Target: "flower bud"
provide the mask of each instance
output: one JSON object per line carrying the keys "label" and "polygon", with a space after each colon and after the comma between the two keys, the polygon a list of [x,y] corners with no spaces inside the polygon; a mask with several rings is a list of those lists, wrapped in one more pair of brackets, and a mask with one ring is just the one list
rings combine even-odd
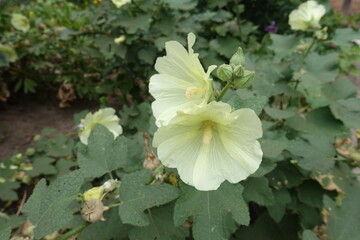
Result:
{"label": "flower bud", "polygon": [[84,193],[84,199],[85,201],[89,201],[95,199],[101,200],[104,192],[104,187],[102,186],[98,187],[94,187],[90,189]]}
{"label": "flower bud", "polygon": [[119,36],[119,37],[114,39],[114,43],[116,44],[119,44],[125,41],[126,40],[126,36],[124,35],[123,35]]}
{"label": "flower bud", "polygon": [[28,148],[26,151],[26,155],[29,156],[31,156],[35,154],[36,150],[33,148]]}
{"label": "flower bud", "polygon": [[103,216],[103,212],[109,209],[109,207],[105,207],[101,201],[97,199],[92,199],[94,200],[86,201],[81,211],[82,218],[87,221],[92,223],[98,221],[98,220],[105,221],[104,217]]}
{"label": "flower bud", "polygon": [[117,188],[118,186],[119,188],[120,183],[121,182],[115,179],[111,179],[107,181],[102,185],[102,186],[104,190],[104,192],[110,192]]}
{"label": "flower bud", "polygon": [[314,33],[314,37],[318,39],[319,40],[326,40],[328,37],[327,31],[327,27],[324,27],[323,29],[315,31]]}
{"label": "flower bud", "polygon": [[233,72],[234,74],[237,78],[242,77],[243,77],[244,73],[244,71],[245,71],[243,66],[239,65],[237,65],[236,67],[235,65]]}
{"label": "flower bud", "polygon": [[255,75],[255,72],[246,70],[245,69],[243,77],[237,78],[235,78],[233,83],[232,86],[232,87],[237,88],[247,88],[250,84],[251,81]]}
{"label": "flower bud", "polygon": [[219,66],[217,70],[217,76],[223,81],[231,81],[233,76],[233,71],[231,66],[226,64],[223,64]]}
{"label": "flower bud", "polygon": [[230,62],[231,64],[238,65],[244,65],[245,63],[245,57],[244,55],[241,47],[238,47],[237,52],[231,57]]}

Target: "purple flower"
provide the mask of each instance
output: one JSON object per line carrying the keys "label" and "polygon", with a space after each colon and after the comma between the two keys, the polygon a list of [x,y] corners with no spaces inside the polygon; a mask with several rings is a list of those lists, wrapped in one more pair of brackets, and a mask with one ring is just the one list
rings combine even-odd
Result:
{"label": "purple flower", "polygon": [[274,21],[272,21],[271,24],[265,27],[265,31],[269,33],[276,33],[278,30],[276,26],[275,27],[276,22]]}

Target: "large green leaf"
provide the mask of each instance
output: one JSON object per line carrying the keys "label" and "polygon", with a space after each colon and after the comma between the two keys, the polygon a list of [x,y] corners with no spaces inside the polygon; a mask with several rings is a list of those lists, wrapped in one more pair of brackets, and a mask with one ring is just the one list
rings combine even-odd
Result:
{"label": "large green leaf", "polygon": [[249,98],[246,98],[238,95],[234,95],[228,102],[234,109],[247,108],[253,109],[258,115],[260,114],[263,108],[267,102],[267,98],[264,96],[253,96]]}
{"label": "large green leaf", "polygon": [[341,207],[337,207],[335,206],[330,209],[327,209],[331,212],[328,218],[328,223],[326,232],[328,236],[332,240],[352,240],[357,239],[360,234],[360,207],[359,203],[360,197],[360,186],[356,185],[358,186],[354,187],[347,192],[345,198],[342,202]]}
{"label": "large green leaf", "polygon": [[332,41],[335,45],[342,47],[350,47],[354,44],[352,41],[359,38],[359,31],[356,31],[351,28],[340,28],[335,30],[335,33],[333,38]]}
{"label": "large green leaf", "polygon": [[299,41],[299,38],[295,35],[287,35],[271,34],[270,37],[272,41],[272,45],[268,47],[276,53],[275,58],[278,61],[288,55],[291,54],[297,45]]}
{"label": "large green leaf", "polygon": [[[182,192],[179,199],[176,201],[174,216],[175,225],[180,225],[186,221],[191,216],[193,220],[193,235],[196,240],[226,240],[229,236],[236,228],[234,221],[238,224],[247,225],[250,219],[248,207],[242,197],[243,186],[236,184],[231,184],[225,181],[216,191],[199,191],[194,188],[184,184],[181,186]],[[229,218],[231,213],[232,219]]]}
{"label": "large green leaf", "polygon": [[284,189],[279,189],[281,190],[273,190],[274,200],[274,204],[270,206],[267,206],[267,207],[269,214],[276,222],[280,222],[281,220],[285,214],[286,210],[286,205],[291,202],[291,198],[288,190]]}
{"label": "large green leaf", "polygon": [[134,227],[131,231],[129,236],[131,240],[147,240],[151,239],[162,240],[184,240],[189,234],[189,229],[182,226],[175,227],[173,221],[174,204],[169,204],[158,208],[154,208],[148,211],[147,215],[150,221],[150,225],[143,227]]}
{"label": "large green leaf", "polygon": [[85,177],[99,177],[103,175],[119,168],[123,168],[129,165],[129,161],[127,158],[127,140],[124,136],[120,136],[114,141],[114,136],[107,128],[103,126],[98,124],[93,129],[88,141],[88,152],[78,152],[78,160],[80,167],[83,171]]}
{"label": "large green leaf", "polygon": [[243,185],[244,189],[243,196],[245,200],[245,201],[250,202],[250,201],[255,202],[263,206],[266,206],[274,204],[274,197],[271,189],[268,182],[267,178],[263,177],[259,178],[249,178],[241,183]]}
{"label": "large green leaf", "polygon": [[339,119],[344,123],[346,127],[356,129],[360,129],[360,99],[356,98],[348,98],[350,99],[343,100],[339,100],[335,102],[330,105],[330,108],[335,117],[335,118]]}
{"label": "large green leaf", "polygon": [[35,227],[34,232],[36,240],[44,236],[62,228],[72,220],[73,216],[73,212],[69,205],[76,199],[83,181],[82,175],[80,171],[75,171],[71,173],[60,177],[49,186],[46,186],[46,182],[44,178],[37,184],[31,196],[24,206],[23,212],[27,214],[29,220]]}
{"label": "large green leaf", "polygon": [[7,228],[6,228],[2,230],[0,230],[0,239],[1,239],[5,240],[10,239],[11,228],[9,227]]}
{"label": "large green leaf", "polygon": [[119,214],[121,219],[123,223],[131,224],[137,226],[145,226],[150,224],[149,218],[144,212],[146,209],[168,203],[178,197],[178,189],[168,184],[148,184],[152,177],[152,173],[144,168],[143,170],[139,171],[126,175],[122,179],[122,183],[120,187],[120,199],[122,203],[119,207]]}
{"label": "large green leaf", "polygon": [[325,173],[332,167],[333,167],[335,162],[333,158],[336,152],[333,147],[332,141],[330,141],[327,137],[319,135],[303,135],[304,139],[297,139],[289,141],[287,146],[287,150],[288,150],[295,155],[301,157],[296,159],[301,167],[307,170],[316,170]]}

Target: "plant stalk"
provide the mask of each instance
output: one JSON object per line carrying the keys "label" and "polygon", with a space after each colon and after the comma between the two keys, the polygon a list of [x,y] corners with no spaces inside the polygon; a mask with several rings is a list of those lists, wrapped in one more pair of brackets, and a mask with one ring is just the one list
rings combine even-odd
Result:
{"label": "plant stalk", "polygon": [[70,238],[71,236],[81,233],[86,227],[90,225],[90,223],[88,222],[86,222],[82,224],[63,235],[56,240],[66,240]]}

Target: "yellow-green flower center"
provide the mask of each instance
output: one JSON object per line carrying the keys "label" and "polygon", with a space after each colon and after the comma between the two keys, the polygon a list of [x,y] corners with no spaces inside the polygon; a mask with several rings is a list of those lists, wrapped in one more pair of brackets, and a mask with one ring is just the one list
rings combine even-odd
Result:
{"label": "yellow-green flower center", "polygon": [[186,92],[185,94],[187,99],[191,99],[195,96],[199,94],[204,94],[206,91],[206,89],[193,86],[186,88]]}
{"label": "yellow-green flower center", "polygon": [[210,144],[211,141],[213,137],[213,133],[216,129],[216,124],[210,121],[204,121],[201,127],[201,129],[203,132],[203,136],[202,140],[204,144]]}

